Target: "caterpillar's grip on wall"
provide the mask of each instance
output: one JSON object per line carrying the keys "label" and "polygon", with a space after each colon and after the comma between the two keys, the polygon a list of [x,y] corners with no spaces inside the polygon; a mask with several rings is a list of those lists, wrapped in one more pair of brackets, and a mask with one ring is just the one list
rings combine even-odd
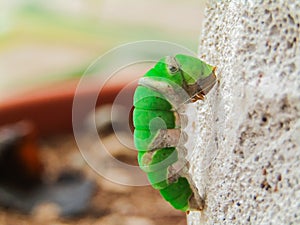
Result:
{"label": "caterpillar's grip on wall", "polygon": [[198,210],[202,208],[202,200],[197,190],[188,174],[188,164],[185,159],[186,151],[180,145],[184,142],[186,138],[182,129],[181,107],[186,104],[199,100],[203,100],[205,95],[209,92],[216,82],[215,67],[209,65],[195,57],[184,55],[177,55],[174,57],[168,56],[163,58],[139,80],[139,84],[134,95],[134,102],[133,121],[135,129],[134,132],[134,141],[135,145],[138,150],[138,161],[142,170],[146,172],[150,183],[154,188],[159,190],[164,199],[170,203],[175,208],[183,211]]}

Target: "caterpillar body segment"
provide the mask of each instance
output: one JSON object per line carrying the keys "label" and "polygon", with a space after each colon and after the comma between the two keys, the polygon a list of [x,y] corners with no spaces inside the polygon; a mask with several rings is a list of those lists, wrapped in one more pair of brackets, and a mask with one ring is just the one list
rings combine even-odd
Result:
{"label": "caterpillar body segment", "polygon": [[133,120],[135,129],[134,134],[134,141],[135,145],[138,150],[138,162],[142,170],[146,172],[150,183],[154,188],[159,190],[163,198],[170,203],[173,207],[182,211],[201,210],[203,202],[200,197],[196,188],[188,174],[188,169],[189,165],[186,161],[185,157],[187,153],[185,149],[182,145],[186,139],[186,135],[182,130],[183,123],[184,119],[181,115],[181,107],[185,104],[199,100],[203,100],[205,94],[209,92],[216,82],[215,67],[209,65],[197,58],[185,55],[177,55],[174,57],[168,56],[163,58],[139,80],[139,85],[136,90],[134,96],[134,105]]}

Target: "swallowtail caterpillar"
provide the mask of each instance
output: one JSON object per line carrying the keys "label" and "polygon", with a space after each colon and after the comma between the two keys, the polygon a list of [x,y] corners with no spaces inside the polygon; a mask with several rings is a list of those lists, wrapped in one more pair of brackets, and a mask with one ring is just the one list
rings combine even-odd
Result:
{"label": "swallowtail caterpillar", "polygon": [[167,201],[175,208],[182,211],[201,210],[203,206],[203,201],[199,195],[198,191],[188,173],[188,163],[185,158],[187,153],[182,143],[187,140],[187,135],[182,130],[182,124],[184,119],[181,113],[181,109],[185,104],[199,100],[203,100],[205,95],[209,92],[216,82],[215,67],[209,65],[195,57],[179,54],[174,57],[168,56],[163,58],[139,80],[138,86],[134,95],[134,102],[133,121],[135,129],[134,132],[134,141],[135,145],[138,150],[138,161],[141,169],[147,173],[148,179],[154,189],[158,189],[163,198]]}

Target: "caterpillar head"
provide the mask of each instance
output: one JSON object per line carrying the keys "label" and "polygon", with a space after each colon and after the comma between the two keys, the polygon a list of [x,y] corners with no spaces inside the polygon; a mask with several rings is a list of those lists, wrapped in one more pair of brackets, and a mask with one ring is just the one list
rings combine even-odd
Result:
{"label": "caterpillar head", "polygon": [[[195,100],[203,99],[205,94],[209,92],[216,82],[215,67],[208,64],[204,62],[197,58],[191,56],[178,54],[174,57],[170,56],[165,57],[158,61],[156,65],[145,74],[144,77],[147,78],[151,77],[151,85],[148,80],[146,85],[144,81],[144,85],[149,86],[153,89],[158,91],[165,95],[170,97],[169,100],[172,99],[172,91],[169,91],[168,90],[168,85],[162,85],[165,83],[173,85],[177,87],[175,92],[180,95],[181,93],[183,97],[178,99],[184,102],[187,100],[197,101]],[[153,85],[153,80],[158,81]]]}
{"label": "caterpillar head", "polygon": [[183,80],[183,87],[190,97],[195,101],[199,99],[203,99],[204,95],[208,93],[216,82],[215,69],[217,68],[204,62],[197,58],[191,56],[178,54],[174,57],[169,57],[167,61],[168,61],[169,72],[179,71],[181,75]]}

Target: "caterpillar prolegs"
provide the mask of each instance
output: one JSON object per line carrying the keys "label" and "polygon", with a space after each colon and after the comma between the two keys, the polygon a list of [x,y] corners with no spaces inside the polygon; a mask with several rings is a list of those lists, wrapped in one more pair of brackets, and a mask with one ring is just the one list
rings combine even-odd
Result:
{"label": "caterpillar prolegs", "polygon": [[174,57],[168,56],[163,58],[139,80],[139,84],[134,95],[134,102],[133,121],[135,129],[134,132],[134,141],[135,145],[138,150],[138,161],[142,170],[146,172],[150,183],[154,188],[159,190],[164,199],[170,203],[175,208],[183,211],[200,210],[202,206],[202,200],[199,195],[187,172],[189,167],[188,162],[186,162],[186,150],[183,145],[187,138],[182,129],[184,119],[181,113],[182,106],[188,103],[204,99],[205,94],[209,92],[216,82],[215,67],[209,65],[195,57],[184,55],[177,55]]}

